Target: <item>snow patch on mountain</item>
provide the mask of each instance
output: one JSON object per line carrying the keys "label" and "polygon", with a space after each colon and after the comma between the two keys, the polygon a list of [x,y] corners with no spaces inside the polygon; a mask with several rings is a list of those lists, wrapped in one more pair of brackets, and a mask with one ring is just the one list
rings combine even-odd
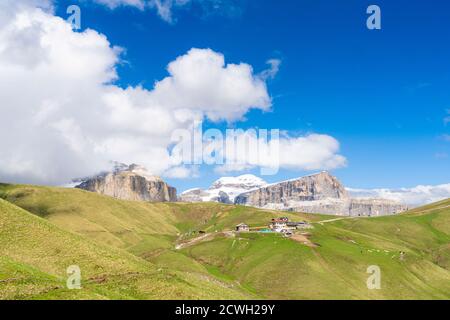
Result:
{"label": "snow patch on mountain", "polygon": [[214,182],[206,191],[198,188],[187,190],[180,195],[180,200],[186,202],[213,202],[234,203],[235,198],[239,195],[246,192],[258,189],[268,184],[267,182],[256,176],[249,174],[236,177],[223,177]]}

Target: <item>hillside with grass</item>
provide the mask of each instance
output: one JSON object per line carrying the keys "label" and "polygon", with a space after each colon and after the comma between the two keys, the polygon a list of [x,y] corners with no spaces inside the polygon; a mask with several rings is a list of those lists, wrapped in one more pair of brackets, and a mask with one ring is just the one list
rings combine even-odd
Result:
{"label": "hillside with grass", "polygon": [[[78,235],[65,231],[49,222],[1,199],[0,200],[0,299],[245,299],[252,296],[230,283],[221,281],[198,272],[183,272],[160,267],[123,250],[100,244]],[[67,275],[66,270],[71,265],[78,265],[82,272],[82,290],[69,290],[66,286]]]}
{"label": "hillside with grass", "polygon": [[[215,268],[252,288],[265,298],[274,299],[450,299],[450,237],[448,231],[450,223],[449,200],[437,206],[426,207],[408,214],[389,217],[365,219],[344,219],[321,224],[315,223],[315,229],[309,232],[309,240],[315,245],[312,247],[303,245],[275,234],[242,234],[236,238],[219,238],[185,249],[186,254]],[[382,286],[381,290],[368,290],[366,284],[368,276],[367,267],[375,264],[381,268]]]}
{"label": "hillside with grass", "polygon": [[[137,255],[151,255],[163,249],[173,249],[176,241],[188,239],[197,236],[199,232],[213,232],[233,229],[235,225],[244,222],[254,225],[266,226],[268,221],[279,216],[280,212],[233,206],[214,203],[191,204],[173,203],[155,203],[124,201],[77,189],[71,189],[44,187],[12,185],[0,185],[0,197],[11,203],[40,217],[63,229],[86,237],[103,244],[126,250]],[[300,219],[312,221],[329,218],[325,216],[294,214],[287,214],[292,220]]]}
{"label": "hillside with grass", "polygon": [[[278,212],[213,203],[188,204],[182,203],[155,204],[151,203],[122,201],[80,190],[20,185],[0,185],[0,223],[2,230],[0,241],[1,262],[0,285],[4,298],[75,298],[108,298],[153,299],[176,298],[297,299],[450,299],[450,200],[444,201],[397,216],[355,219],[308,214]],[[278,234],[232,232],[237,224],[244,222],[256,230],[267,226],[270,220],[281,215],[286,216],[293,221],[309,221],[315,228],[297,234],[291,239]],[[72,264],[79,264],[88,281],[84,289],[76,292],[64,288],[65,268]],[[372,265],[380,266],[383,287],[379,290],[367,290],[367,268]],[[37,283],[42,277],[50,280]]]}

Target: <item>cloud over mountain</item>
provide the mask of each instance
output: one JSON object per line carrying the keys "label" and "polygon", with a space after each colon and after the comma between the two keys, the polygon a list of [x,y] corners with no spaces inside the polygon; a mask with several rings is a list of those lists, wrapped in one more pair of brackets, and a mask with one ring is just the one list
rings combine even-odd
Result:
{"label": "cloud over mountain", "polygon": [[[121,60],[122,48],[111,45],[106,36],[90,29],[81,32],[74,32],[66,21],[53,15],[50,1],[39,0],[13,1],[8,0],[0,4],[0,94],[1,103],[0,133],[4,138],[0,140],[0,181],[54,184],[64,183],[72,178],[95,173],[109,166],[109,161],[114,160],[126,163],[138,163],[144,165],[154,174],[165,174],[177,177],[183,177],[189,175],[170,157],[171,132],[177,129],[190,129],[194,121],[206,119],[213,121],[235,121],[240,119],[251,109],[270,110],[272,102],[264,79],[247,63],[227,64],[223,55],[210,49],[193,49],[168,64],[168,76],[156,83],[151,90],[140,86],[123,88],[114,84],[118,78],[116,67]],[[334,158],[335,146],[312,160],[320,165]],[[329,144],[330,138],[315,141],[316,145]],[[304,156],[292,161],[304,161],[309,149],[305,149]],[[45,9],[37,8],[41,4]]]}
{"label": "cloud over mountain", "polygon": [[[246,131],[234,136],[227,136],[225,140],[224,147],[221,151],[224,155],[224,165],[216,166],[216,172],[222,174],[230,172],[238,172],[260,167],[261,168],[274,169],[281,168],[294,170],[330,170],[345,167],[347,164],[347,159],[343,156],[339,154],[340,146],[339,142],[331,136],[318,134],[308,134],[304,136],[293,137],[286,134],[280,136],[278,140],[263,139],[250,131]],[[233,144],[229,140],[236,140],[236,148],[225,148]],[[270,175],[276,173],[269,169],[267,174],[261,173],[264,175]]]}
{"label": "cloud over mountain", "polygon": [[357,189],[349,188],[347,189],[352,196],[360,198],[378,198],[392,200],[414,206],[417,206],[431,203],[450,198],[450,184],[442,184],[444,185],[430,186],[422,185],[411,188],[387,189]]}

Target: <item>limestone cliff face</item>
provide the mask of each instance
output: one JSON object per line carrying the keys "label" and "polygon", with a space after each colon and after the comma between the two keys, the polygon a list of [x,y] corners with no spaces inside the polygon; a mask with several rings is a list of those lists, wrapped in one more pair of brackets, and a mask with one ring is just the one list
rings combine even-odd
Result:
{"label": "limestone cliff face", "polygon": [[396,214],[408,210],[407,206],[398,203],[393,201],[381,199],[354,199],[350,198],[343,185],[334,177],[327,172],[323,172],[318,174],[266,186],[259,189],[244,193],[235,198],[235,203],[241,205],[251,206],[268,209],[294,211],[298,212],[327,214],[347,216],[378,216]]}
{"label": "limestone cliff face", "polygon": [[349,206],[349,216],[380,216],[397,214],[408,210],[408,206],[391,200],[381,199],[372,199],[369,198],[365,199],[351,199]]}
{"label": "limestone cliff face", "polygon": [[79,185],[75,187],[78,188],[124,200],[158,202],[173,202],[177,201],[177,192],[175,188],[171,187],[161,179],[155,176],[149,175],[145,169],[137,165],[125,166],[121,165],[112,172],[102,174],[85,180]]}
{"label": "limestone cliff face", "polygon": [[264,209],[281,210],[308,213],[316,213],[334,215],[345,216],[364,217],[366,216],[371,217],[397,214],[408,210],[407,206],[390,200],[380,199],[325,199],[327,200],[307,201],[300,201],[290,200],[283,203],[270,203],[263,207]]}
{"label": "limestone cliff face", "polygon": [[262,207],[272,203],[285,203],[291,200],[300,201],[314,201],[328,199],[347,199],[348,195],[345,189],[338,180],[327,172],[323,172],[318,174],[265,186],[265,187],[239,195],[235,200],[235,204],[241,204]]}

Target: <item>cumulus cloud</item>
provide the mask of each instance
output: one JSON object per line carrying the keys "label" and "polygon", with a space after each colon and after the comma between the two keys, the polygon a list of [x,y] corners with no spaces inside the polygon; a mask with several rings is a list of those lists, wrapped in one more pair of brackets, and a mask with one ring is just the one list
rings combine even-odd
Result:
{"label": "cumulus cloud", "polygon": [[293,138],[282,138],[280,141],[280,166],[288,169],[313,170],[325,169],[330,170],[346,166],[347,162],[346,158],[338,153],[340,148],[339,142],[334,138],[328,135],[315,134],[311,134],[303,137]]}
{"label": "cumulus cloud", "polygon": [[412,206],[418,206],[432,203],[450,198],[450,184],[442,184],[444,185],[430,186],[423,186],[423,185],[412,188],[388,189],[357,189],[349,188],[347,189],[352,196],[359,198],[377,198],[393,200]]}
{"label": "cumulus cloud", "polygon": [[[198,175],[198,167],[185,167],[171,154],[172,134],[177,129],[192,129],[193,124],[203,120],[232,122],[240,119],[251,109],[270,110],[271,101],[264,78],[245,63],[227,64],[223,55],[210,49],[193,49],[169,63],[167,77],[155,83],[153,88],[135,87],[120,87],[114,84],[117,79],[116,66],[120,62],[122,49],[111,45],[105,36],[93,30],[74,32],[66,21],[53,15],[50,1],[39,0],[7,1],[0,3],[0,110],[0,181],[51,184],[61,184],[76,178],[96,173],[109,167],[112,160],[124,163],[138,163],[148,168],[150,172],[178,178]],[[281,141],[281,162],[284,167],[308,169],[339,167],[345,163],[345,158],[335,154],[339,148],[338,142],[329,136],[311,135],[306,137],[294,138],[284,137]],[[272,165],[275,159],[258,162],[244,162],[246,166]]]}
{"label": "cumulus cloud", "polygon": [[[281,169],[296,170],[329,170],[344,167],[348,164],[345,157],[339,154],[340,144],[336,139],[328,135],[316,134],[309,134],[304,136],[294,137],[287,135],[280,137],[263,137],[253,130],[247,130],[249,131],[227,135],[223,144],[223,149],[217,148],[218,152],[223,154],[224,161],[222,165],[216,167],[216,172],[221,173],[245,171],[255,168]],[[276,173],[276,171],[269,170],[270,174]]]}
{"label": "cumulus cloud", "polygon": [[150,90],[140,87],[121,88],[113,84],[117,77],[115,67],[120,61],[120,48],[111,46],[106,37],[93,30],[78,33],[73,31],[67,22],[36,6],[39,1],[7,1],[0,4],[1,19],[0,32],[0,93],[1,103],[0,133],[3,137],[0,142],[0,179],[4,181],[56,184],[103,169],[112,160],[145,165],[155,174],[163,173],[172,166],[168,148],[172,131],[179,128],[189,128],[194,120],[201,120],[204,116],[214,121],[231,121],[241,118],[250,108],[269,109],[272,104],[265,83],[248,64],[226,64],[223,55],[208,49],[192,49],[169,64],[167,77],[155,83],[154,88]]}
{"label": "cumulus cloud", "polygon": [[152,8],[155,8],[159,16],[165,21],[171,23],[173,22],[173,18],[172,11],[174,6],[182,6],[187,3],[189,2],[189,0],[183,1],[182,2],[178,4],[178,1],[170,0],[151,0],[148,2],[148,6]]}
{"label": "cumulus cloud", "polygon": [[[188,108],[193,110],[206,111],[207,116],[212,120],[217,121],[222,119],[231,120],[239,119],[248,111],[249,107],[256,107],[262,110],[268,110],[271,104],[271,100],[267,92],[266,84],[258,77],[253,75],[253,68],[247,64],[231,64],[225,65],[224,56],[209,50],[192,49],[188,54],[178,58],[167,66],[170,76],[157,83],[151,96],[157,104],[169,105],[173,108],[178,109]],[[170,94],[174,92],[178,95]]]}
{"label": "cumulus cloud", "polygon": [[199,172],[198,167],[194,166],[187,167],[185,166],[179,166],[168,169],[164,174],[165,177],[175,179],[181,179],[198,177],[199,176]]}

